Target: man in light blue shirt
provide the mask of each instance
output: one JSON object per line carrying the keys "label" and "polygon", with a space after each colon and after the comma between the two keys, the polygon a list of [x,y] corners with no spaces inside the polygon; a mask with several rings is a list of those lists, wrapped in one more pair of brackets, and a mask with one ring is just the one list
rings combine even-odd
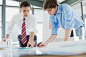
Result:
{"label": "man in light blue shirt", "polygon": [[[68,29],[79,28],[79,27],[84,25],[84,24],[82,20],[78,15],[73,9],[73,7],[72,9],[69,5],[65,4],[62,4],[58,6],[58,10],[57,13],[51,16],[50,15],[50,19],[52,30],[52,34],[57,34],[57,32],[58,26],[57,28],[58,24],[60,24],[63,29]],[[53,25],[54,25],[54,26],[53,27]]]}
{"label": "man in light blue shirt", "polygon": [[[84,26],[84,24],[82,20],[78,15],[73,9],[74,8],[72,8],[68,5],[67,4],[63,4],[57,5],[57,0],[46,0],[44,3],[44,10],[46,10],[50,16],[51,28],[51,34],[52,34],[48,40],[44,43],[42,43],[37,47],[42,47],[47,45],[49,43],[53,41],[56,37],[57,35],[58,25],[59,23],[64,30],[65,28],[65,34],[64,41],[68,41],[68,40],[70,36],[71,30],[74,28],[78,28],[82,26]],[[38,44],[39,44],[39,43],[38,42]]]}

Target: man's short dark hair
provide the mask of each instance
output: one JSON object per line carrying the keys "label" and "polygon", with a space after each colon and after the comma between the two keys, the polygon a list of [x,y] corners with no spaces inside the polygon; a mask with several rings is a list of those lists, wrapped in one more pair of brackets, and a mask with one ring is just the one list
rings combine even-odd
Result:
{"label": "man's short dark hair", "polygon": [[55,8],[57,4],[58,7],[57,0],[45,0],[44,4],[43,5],[44,10],[48,9],[49,8]]}
{"label": "man's short dark hair", "polygon": [[30,7],[30,3],[27,1],[23,1],[22,3],[21,1],[20,8],[24,7],[28,7],[26,6]]}

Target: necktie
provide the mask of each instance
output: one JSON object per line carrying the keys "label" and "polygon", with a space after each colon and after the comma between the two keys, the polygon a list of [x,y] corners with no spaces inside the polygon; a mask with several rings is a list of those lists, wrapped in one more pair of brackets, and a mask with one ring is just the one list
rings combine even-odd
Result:
{"label": "necktie", "polygon": [[22,30],[21,37],[21,41],[24,45],[27,41],[26,36],[26,29],[25,22],[25,18],[23,18]]}

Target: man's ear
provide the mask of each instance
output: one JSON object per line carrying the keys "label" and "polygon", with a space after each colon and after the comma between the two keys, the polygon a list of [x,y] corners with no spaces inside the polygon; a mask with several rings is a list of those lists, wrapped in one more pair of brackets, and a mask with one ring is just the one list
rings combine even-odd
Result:
{"label": "man's ear", "polygon": [[21,12],[21,9],[18,10]]}
{"label": "man's ear", "polygon": [[56,7],[54,8],[57,8],[57,4]]}

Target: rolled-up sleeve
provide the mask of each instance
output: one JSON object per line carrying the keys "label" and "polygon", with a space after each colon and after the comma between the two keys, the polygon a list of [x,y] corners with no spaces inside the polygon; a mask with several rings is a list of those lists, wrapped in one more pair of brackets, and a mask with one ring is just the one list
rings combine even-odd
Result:
{"label": "rolled-up sleeve", "polygon": [[7,26],[7,28],[6,32],[7,30],[6,34],[11,34],[12,32],[13,27],[15,23],[14,19],[14,15],[11,20]]}
{"label": "rolled-up sleeve", "polygon": [[37,21],[35,16],[34,15],[31,19],[30,31],[30,32],[34,32],[34,34],[37,34],[38,32],[36,28]]}
{"label": "rolled-up sleeve", "polygon": [[63,11],[64,9],[65,20],[65,29],[72,29],[73,28],[75,23],[74,18],[73,14],[74,16],[73,11],[73,10],[69,5],[65,4],[64,7]]}
{"label": "rolled-up sleeve", "polygon": [[51,19],[50,17],[51,29],[51,34],[57,34],[58,27],[58,23],[56,23],[51,20]]}

